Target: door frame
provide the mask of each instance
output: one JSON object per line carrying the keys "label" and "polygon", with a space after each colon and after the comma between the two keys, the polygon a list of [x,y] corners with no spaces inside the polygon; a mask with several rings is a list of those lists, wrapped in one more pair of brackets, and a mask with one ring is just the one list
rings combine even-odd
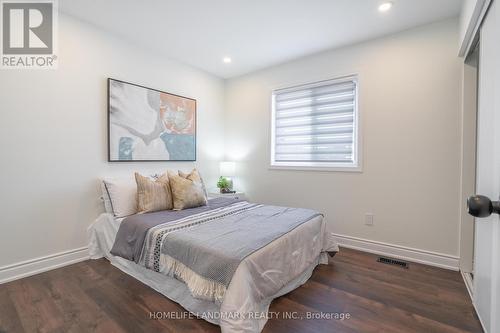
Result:
{"label": "door frame", "polygon": [[[460,258],[460,269],[478,316],[485,332],[487,332],[476,303],[477,295],[473,295],[479,281],[472,281],[474,248],[474,223],[482,223],[477,221],[466,215],[464,198],[476,192],[477,178],[476,174],[478,143],[478,117],[480,100],[479,93],[479,78],[475,84],[477,85],[476,96],[471,92],[471,76],[475,76],[474,69],[467,63],[468,57],[477,45],[480,38],[480,31],[481,27],[493,0],[470,0],[474,2],[470,17],[462,17],[461,25],[465,27],[463,37],[460,43],[459,56],[464,58],[462,89],[461,132],[461,150],[460,208],[460,234],[459,238]],[[491,333],[495,333],[500,328],[495,315],[487,327],[492,329]],[[495,308],[499,308],[500,297],[492,302],[490,312]],[[473,155],[474,165],[472,170],[470,159]],[[480,68],[476,68],[477,72],[478,77]],[[473,105],[475,98],[478,105]],[[500,243],[495,245],[500,248]]]}
{"label": "door frame", "polygon": [[[462,7],[461,26],[464,26],[462,39],[459,46],[459,57],[467,57],[474,46],[474,41],[479,34],[479,30],[482,22],[483,21],[492,0],[470,0],[465,3],[473,1],[475,2],[474,7],[470,10],[471,14],[468,18],[463,16],[466,7]],[[464,22],[467,18],[469,22]]]}
{"label": "door frame", "polygon": [[467,213],[466,207],[467,197],[476,192],[476,167],[477,133],[478,95],[479,55],[479,41],[477,40],[470,52],[464,60],[463,71],[462,92],[461,137],[461,171],[460,186],[461,190],[460,197],[460,261],[459,266],[467,286],[468,290],[472,297],[473,290],[472,285],[474,242],[474,218]]}

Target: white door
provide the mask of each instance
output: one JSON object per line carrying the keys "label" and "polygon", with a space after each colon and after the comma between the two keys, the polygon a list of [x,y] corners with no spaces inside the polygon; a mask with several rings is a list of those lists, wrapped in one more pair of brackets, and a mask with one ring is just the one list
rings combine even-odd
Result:
{"label": "white door", "polygon": [[[481,28],[480,35],[479,104],[478,112],[476,193],[487,196],[492,200],[500,200],[500,5],[499,0],[494,0]],[[500,220],[499,215],[493,214],[487,218],[475,218],[474,279],[474,302],[481,320],[487,332],[494,333],[500,333]]]}

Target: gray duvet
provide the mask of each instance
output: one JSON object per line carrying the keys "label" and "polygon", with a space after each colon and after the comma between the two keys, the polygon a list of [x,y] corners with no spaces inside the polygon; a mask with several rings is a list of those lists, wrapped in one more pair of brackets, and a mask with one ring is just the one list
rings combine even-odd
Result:
{"label": "gray duvet", "polygon": [[113,254],[138,262],[151,269],[172,275],[186,283],[194,296],[200,298],[221,301],[238,266],[245,258],[273,241],[320,214],[314,210],[261,205],[225,198],[209,200],[208,206],[174,212],[170,211],[131,216],[123,221],[112,250]]}
{"label": "gray duvet", "polygon": [[232,204],[241,200],[225,198],[218,198],[209,200],[208,205],[194,208],[177,211],[169,210],[143,214],[138,214],[127,217],[121,222],[111,254],[139,263],[143,247],[147,232],[152,228],[159,225],[175,221],[196,214],[205,212]]}

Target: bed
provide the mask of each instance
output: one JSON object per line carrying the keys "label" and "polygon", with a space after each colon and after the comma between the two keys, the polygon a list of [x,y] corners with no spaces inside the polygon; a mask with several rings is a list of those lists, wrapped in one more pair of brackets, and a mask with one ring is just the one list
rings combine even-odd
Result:
{"label": "bed", "polygon": [[[321,214],[309,210],[253,204],[245,201],[225,198],[209,199],[207,207],[190,209],[179,212],[168,211],[138,215],[126,218],[116,218],[110,213],[102,214],[89,228],[89,251],[92,259],[107,258],[113,265],[181,305],[187,310],[199,317],[220,326],[222,332],[260,332],[267,321],[268,308],[272,300],[293,290],[306,282],[318,264],[328,264],[328,254],[332,255],[339,250],[332,236],[326,229],[326,221]],[[189,254],[188,259],[177,254]]]}

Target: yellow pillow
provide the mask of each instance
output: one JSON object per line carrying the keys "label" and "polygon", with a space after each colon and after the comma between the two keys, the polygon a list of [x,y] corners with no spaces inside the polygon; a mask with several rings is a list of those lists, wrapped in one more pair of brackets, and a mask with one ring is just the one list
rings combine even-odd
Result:
{"label": "yellow pillow", "polygon": [[208,197],[208,193],[207,192],[206,187],[202,178],[200,174],[196,168],[195,168],[190,172],[192,173],[187,174],[179,170],[178,171],[179,176],[183,177],[184,178],[199,182],[202,184],[203,189],[205,197]]}
{"label": "yellow pillow", "polygon": [[[168,174],[173,201],[173,210],[179,210],[207,205],[207,198],[205,194],[204,186],[198,173],[194,174],[195,168],[192,173],[184,177],[169,171]],[[187,175],[183,173],[182,175]]]}
{"label": "yellow pillow", "polygon": [[137,205],[139,213],[144,213],[165,210],[171,210],[173,206],[172,196],[169,183],[169,179],[167,174],[162,175],[155,181],[143,176],[138,173],[135,173],[135,177],[137,185]]}

